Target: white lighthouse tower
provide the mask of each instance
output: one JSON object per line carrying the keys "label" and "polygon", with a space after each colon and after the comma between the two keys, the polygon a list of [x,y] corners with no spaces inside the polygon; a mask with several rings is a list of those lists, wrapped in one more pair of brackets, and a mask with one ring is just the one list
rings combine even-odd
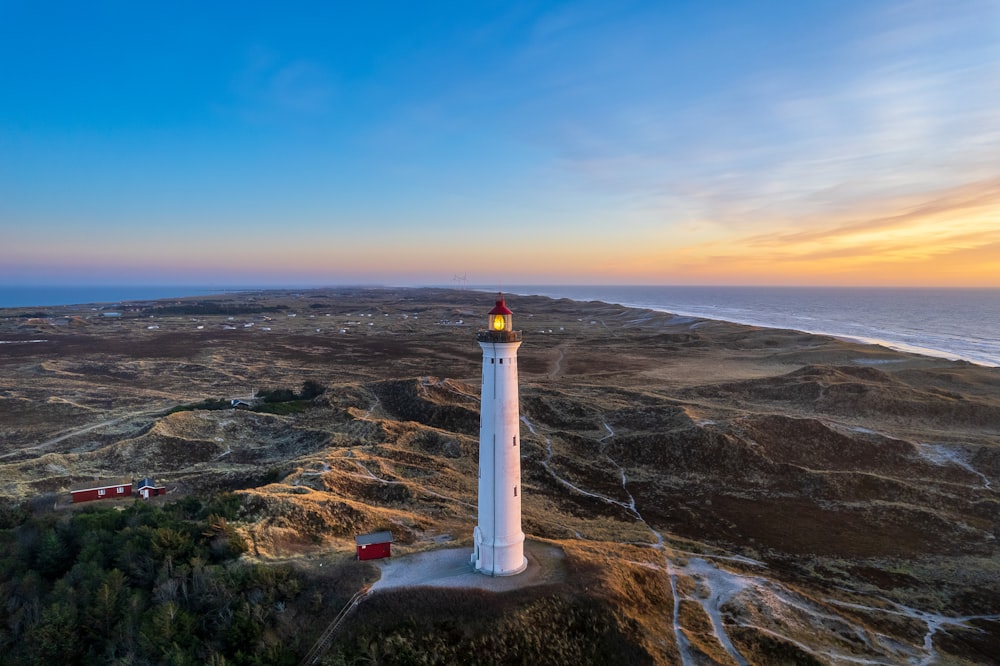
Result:
{"label": "white lighthouse tower", "polygon": [[474,532],[474,551],[471,559],[473,567],[479,572],[494,576],[514,575],[523,571],[528,564],[523,551],[524,535],[521,528],[521,484],[517,352],[522,340],[521,331],[512,330],[512,315],[500,293],[495,306],[488,314],[488,329],[478,331],[477,339],[483,351],[478,493],[478,523]]}

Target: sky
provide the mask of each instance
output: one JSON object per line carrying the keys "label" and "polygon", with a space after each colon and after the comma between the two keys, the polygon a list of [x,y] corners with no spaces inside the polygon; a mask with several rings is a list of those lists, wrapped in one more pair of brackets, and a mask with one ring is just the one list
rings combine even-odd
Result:
{"label": "sky", "polygon": [[449,285],[596,284],[1000,287],[1000,0],[652,2],[186,2],[0,0],[0,284]]}

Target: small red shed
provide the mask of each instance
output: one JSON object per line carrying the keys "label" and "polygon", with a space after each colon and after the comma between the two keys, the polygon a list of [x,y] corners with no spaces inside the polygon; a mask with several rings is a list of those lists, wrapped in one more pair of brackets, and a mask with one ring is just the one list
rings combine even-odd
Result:
{"label": "small red shed", "polygon": [[368,560],[384,558],[391,556],[391,550],[392,536],[390,531],[383,531],[357,536],[355,540],[356,542],[357,558],[360,560]]}
{"label": "small red shed", "polygon": [[79,486],[75,489],[71,489],[72,502],[77,503],[95,500],[131,497],[133,493],[133,485],[131,480],[106,481],[97,481]]}

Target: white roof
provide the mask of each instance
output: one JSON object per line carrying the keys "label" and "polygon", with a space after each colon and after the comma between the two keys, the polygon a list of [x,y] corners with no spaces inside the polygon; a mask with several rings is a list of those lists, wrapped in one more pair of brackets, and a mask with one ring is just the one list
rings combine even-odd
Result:
{"label": "white roof", "polygon": [[356,545],[369,545],[377,543],[392,543],[392,535],[390,531],[378,532],[356,536]]}

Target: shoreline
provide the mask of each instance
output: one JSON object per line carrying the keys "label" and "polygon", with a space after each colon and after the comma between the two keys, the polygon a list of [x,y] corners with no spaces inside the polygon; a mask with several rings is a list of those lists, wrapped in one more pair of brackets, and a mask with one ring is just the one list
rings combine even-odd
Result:
{"label": "shoreline", "polygon": [[[717,321],[739,325],[778,330],[791,330],[805,334],[823,336],[847,342],[886,347],[894,351],[933,357],[951,361],[962,361],[975,365],[986,367],[1000,367],[1000,362],[996,362],[968,357],[950,351],[891,341],[891,340],[850,335],[821,330],[811,330],[799,328],[791,328],[756,322],[722,318],[710,318],[690,312],[681,312],[656,308],[644,307],[658,312],[680,316]],[[637,309],[641,307],[633,304],[616,303],[621,306]]]}
{"label": "shoreline", "polygon": [[[597,294],[593,296],[581,295],[559,295],[566,288],[555,286],[551,288],[513,285],[509,293],[521,296],[539,296],[556,300],[564,298],[577,303],[600,302],[638,310],[646,310],[673,315],[775,330],[790,330],[806,334],[824,336],[844,341],[884,347],[896,351],[952,361],[966,362],[981,367],[1000,367],[1000,348],[990,355],[908,342],[889,336],[881,337],[848,333],[843,331],[801,327],[781,322],[734,316],[722,311],[716,317],[694,309],[611,298]],[[114,300],[85,300],[73,303],[54,303],[43,305],[0,305],[0,311],[23,309],[102,307],[130,303],[198,298],[254,292],[271,293],[349,289],[454,289],[454,287],[396,287],[376,285],[364,286],[342,286],[325,287],[220,287],[216,288],[195,286],[185,287],[93,287],[94,292],[111,291],[160,292],[149,297],[133,297]],[[82,292],[92,288],[34,287],[15,288],[35,292],[55,291]],[[470,287],[473,291],[491,292],[492,288]],[[595,292],[617,288],[593,286]],[[738,287],[733,289],[755,289],[751,287]],[[829,288],[833,294],[839,288]],[[588,287],[571,287],[575,290]],[[902,338],[905,333],[895,333]]]}
{"label": "shoreline", "polygon": [[[880,346],[896,351],[952,361],[966,362],[976,366],[996,368],[1000,366],[1000,347],[986,354],[957,351],[955,349],[916,344],[893,338],[891,334],[887,337],[880,337],[848,333],[843,331],[807,328],[785,323],[756,319],[749,317],[744,318],[729,316],[724,312],[716,316],[690,309],[625,300],[608,299],[605,295],[596,297],[556,295],[560,287],[556,287],[542,291],[510,291],[521,296],[539,296],[556,299],[563,298],[577,302],[595,301],[634,309],[647,310],[679,316],[775,330],[788,330],[862,344]],[[997,290],[979,290],[990,293]],[[901,337],[905,335],[901,332],[895,334]],[[839,288],[829,288],[833,292]]]}

